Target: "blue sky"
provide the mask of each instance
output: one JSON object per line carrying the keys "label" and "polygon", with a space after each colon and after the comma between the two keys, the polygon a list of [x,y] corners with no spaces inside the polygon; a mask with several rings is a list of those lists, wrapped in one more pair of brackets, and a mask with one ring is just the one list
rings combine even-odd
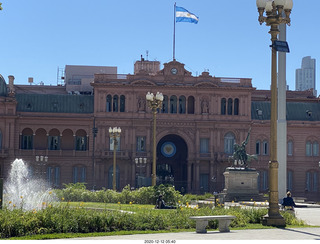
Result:
{"label": "blue sky", "polygon": [[[176,60],[185,64],[186,69],[197,75],[207,69],[212,76],[223,77],[252,78],[253,86],[262,89],[270,89],[271,56],[269,27],[259,24],[255,0],[232,0],[228,1],[208,0],[160,0],[121,0],[117,1],[105,0],[57,0],[53,1],[39,0],[1,0],[3,9],[0,13],[0,72],[8,82],[7,75],[15,75],[15,84],[28,84],[28,77],[34,77],[35,84],[43,82],[47,85],[57,85],[57,67],[63,68],[67,65],[86,65],[117,66],[120,74],[133,73],[133,63],[143,55],[146,59],[146,51],[150,52],[147,59],[159,61],[163,64],[172,60],[173,47],[173,10],[174,2],[200,17],[199,24],[183,23],[176,23]],[[320,0],[293,0],[292,25],[287,28],[287,40],[291,51],[287,56],[287,83],[291,90],[295,90],[295,69],[300,68],[302,57],[309,56],[320,61],[319,37],[320,33],[319,28],[320,19],[316,17],[320,7]]]}

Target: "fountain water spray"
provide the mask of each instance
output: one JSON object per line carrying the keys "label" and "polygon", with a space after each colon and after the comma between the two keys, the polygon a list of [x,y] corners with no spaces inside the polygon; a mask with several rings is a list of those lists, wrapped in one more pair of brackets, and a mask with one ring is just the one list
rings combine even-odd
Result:
{"label": "fountain water spray", "polygon": [[36,179],[32,177],[29,171],[27,166],[22,159],[16,159],[12,164],[8,179],[4,184],[4,204],[7,208],[12,209],[19,208],[25,210],[36,210],[44,208],[48,204],[57,201],[55,194],[46,186],[46,182],[42,179]]}

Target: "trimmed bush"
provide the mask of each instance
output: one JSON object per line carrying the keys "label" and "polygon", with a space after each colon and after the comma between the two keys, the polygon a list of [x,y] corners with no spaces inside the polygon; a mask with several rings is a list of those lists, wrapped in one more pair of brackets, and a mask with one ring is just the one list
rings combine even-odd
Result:
{"label": "trimmed bush", "polygon": [[182,196],[179,191],[177,191],[171,186],[167,186],[161,185],[157,186],[143,187],[135,190],[131,190],[130,185],[124,187],[121,192],[117,192],[109,189],[105,189],[96,191],[91,191],[87,190],[84,183],[77,183],[75,184],[66,184],[64,189],[56,189],[55,192],[59,199],[63,199],[65,201],[95,202],[114,203],[119,203],[126,204],[132,202],[142,204],[155,204],[157,197],[162,194],[166,203],[170,205],[176,205],[179,201],[186,203],[186,197]]}

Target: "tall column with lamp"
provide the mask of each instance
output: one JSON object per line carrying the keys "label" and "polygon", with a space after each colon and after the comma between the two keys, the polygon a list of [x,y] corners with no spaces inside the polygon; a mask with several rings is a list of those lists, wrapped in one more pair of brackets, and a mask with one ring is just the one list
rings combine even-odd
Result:
{"label": "tall column with lamp", "polygon": [[[256,0],[256,2],[259,14],[259,22],[261,26],[264,22],[268,26],[270,26],[270,30],[272,45],[272,57],[271,80],[271,104],[270,137],[270,150],[269,173],[269,203],[268,214],[263,219],[263,225],[285,226],[285,219],[280,215],[278,203],[279,199],[278,192],[278,169],[279,165],[277,159],[277,118],[278,112],[277,105],[277,51],[279,48],[277,45],[279,30],[279,25],[284,23],[290,25],[290,16],[293,5],[293,0]],[[285,15],[283,18],[283,12],[284,11]],[[267,16],[263,16],[265,12]]]}
{"label": "tall column with lamp", "polygon": [[121,133],[121,129],[120,127],[116,127],[112,128],[110,126],[109,131],[110,136],[113,140],[113,180],[112,182],[113,186],[113,190],[116,191],[116,153],[118,142],[118,136],[119,138]]}
{"label": "tall column with lamp", "polygon": [[146,94],[146,98],[148,105],[148,107],[152,110],[153,116],[153,153],[152,172],[152,186],[155,186],[156,184],[156,119],[157,109],[161,107],[162,105],[163,99],[164,97],[162,93],[157,92],[155,96],[154,95],[154,94],[149,92]]}

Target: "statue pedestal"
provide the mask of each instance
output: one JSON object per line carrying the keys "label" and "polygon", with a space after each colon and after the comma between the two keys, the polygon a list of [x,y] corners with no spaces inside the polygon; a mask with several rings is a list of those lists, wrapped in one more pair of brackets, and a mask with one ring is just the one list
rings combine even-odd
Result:
{"label": "statue pedestal", "polygon": [[263,197],[259,195],[258,186],[258,177],[259,173],[255,169],[251,169],[232,167],[228,167],[224,173],[225,181],[225,188],[222,194],[224,195],[225,201],[249,201],[252,199],[255,201],[261,201]]}

